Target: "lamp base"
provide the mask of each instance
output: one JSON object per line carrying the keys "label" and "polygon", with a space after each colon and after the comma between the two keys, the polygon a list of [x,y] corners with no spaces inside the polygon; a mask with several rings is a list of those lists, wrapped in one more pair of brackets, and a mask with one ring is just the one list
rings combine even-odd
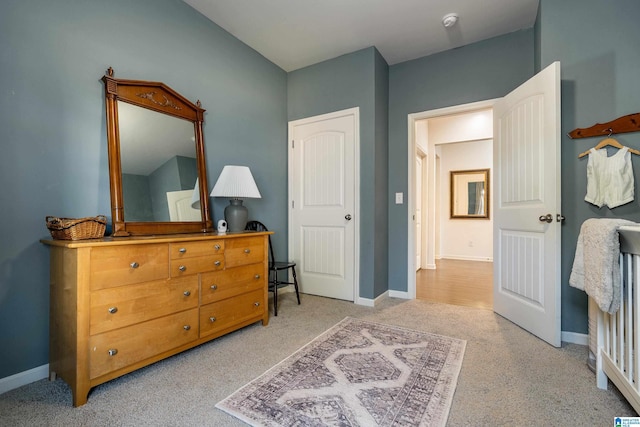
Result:
{"label": "lamp base", "polygon": [[244,231],[248,218],[248,209],[243,205],[243,201],[240,199],[231,199],[230,204],[226,207],[224,212],[229,232],[237,232]]}

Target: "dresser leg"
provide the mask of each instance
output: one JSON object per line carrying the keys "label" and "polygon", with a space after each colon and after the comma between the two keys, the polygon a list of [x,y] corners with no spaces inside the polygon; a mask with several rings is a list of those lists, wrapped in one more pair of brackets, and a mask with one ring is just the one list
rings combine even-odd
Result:
{"label": "dresser leg", "polygon": [[49,381],[55,381],[57,376],[56,377],[56,372],[54,371],[50,371],[49,374]]}
{"label": "dresser leg", "polygon": [[78,407],[83,405],[87,403],[89,391],[90,390],[89,388],[85,389],[83,387],[79,387],[76,389],[72,389],[72,395],[73,405],[74,407]]}

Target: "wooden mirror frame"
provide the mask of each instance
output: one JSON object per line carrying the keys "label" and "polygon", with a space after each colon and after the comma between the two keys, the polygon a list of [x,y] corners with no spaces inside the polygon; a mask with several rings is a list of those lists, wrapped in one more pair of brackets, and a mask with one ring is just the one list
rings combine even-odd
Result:
{"label": "wooden mirror frame", "polygon": [[[112,235],[117,236],[164,234],[206,232],[213,230],[210,212],[203,135],[204,110],[199,101],[194,104],[164,84],[159,82],[117,79],[113,77],[113,69],[109,68],[102,78],[105,88],[110,187],[112,223],[113,224]],[[154,111],[193,122],[194,127],[196,160],[198,173],[201,208],[201,221],[181,222],[127,222],[124,213],[124,200],[123,195],[120,138],[117,101],[121,101]]]}
{"label": "wooden mirror frame", "polygon": [[[466,170],[450,171],[450,219],[489,219],[490,207],[490,199],[489,195],[490,191],[489,178],[490,169],[478,169],[474,170]],[[483,201],[485,209],[483,214],[461,214],[455,212],[455,202],[456,198],[455,189],[455,185],[456,177],[463,176],[465,175],[480,175],[483,177],[484,187],[484,194]]]}

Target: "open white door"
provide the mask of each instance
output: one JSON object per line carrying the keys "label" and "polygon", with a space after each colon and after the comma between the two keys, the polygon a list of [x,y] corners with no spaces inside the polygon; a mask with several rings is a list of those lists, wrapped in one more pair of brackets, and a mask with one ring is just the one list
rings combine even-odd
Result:
{"label": "open white door", "polygon": [[554,346],[561,346],[561,270],[560,159],[560,62],[555,62],[499,101],[494,106],[494,311]]}

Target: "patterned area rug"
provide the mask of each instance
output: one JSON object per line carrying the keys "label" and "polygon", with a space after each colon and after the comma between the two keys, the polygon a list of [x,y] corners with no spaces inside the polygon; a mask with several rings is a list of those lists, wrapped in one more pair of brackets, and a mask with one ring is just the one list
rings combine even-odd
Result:
{"label": "patterned area rug", "polygon": [[282,362],[216,405],[220,409],[254,426],[445,426],[463,359],[466,341],[347,317]]}

